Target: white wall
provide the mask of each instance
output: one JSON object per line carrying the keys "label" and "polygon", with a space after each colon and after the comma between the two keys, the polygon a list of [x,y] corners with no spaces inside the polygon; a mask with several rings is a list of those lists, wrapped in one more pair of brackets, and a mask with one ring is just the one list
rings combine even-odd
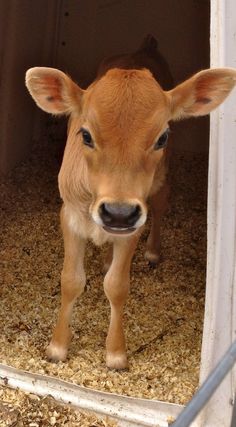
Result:
{"label": "white wall", "polygon": [[[208,190],[208,245],[206,302],[202,352],[201,377],[202,383],[236,338],[236,190],[236,88],[229,97],[211,116],[209,179]],[[232,67],[236,69],[236,5],[235,0],[211,0],[211,67]],[[200,427],[231,427],[232,403],[235,398],[236,386],[236,372],[235,367],[226,377],[219,387],[202,414]]]}

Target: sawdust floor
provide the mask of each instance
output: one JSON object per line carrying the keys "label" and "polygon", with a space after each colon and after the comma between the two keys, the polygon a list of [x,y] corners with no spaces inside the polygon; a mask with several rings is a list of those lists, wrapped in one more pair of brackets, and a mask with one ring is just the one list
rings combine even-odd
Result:
{"label": "sawdust floor", "polygon": [[105,339],[109,320],[109,305],[103,292],[103,281],[102,264],[104,249],[88,244],[86,260],[87,282],[86,290],[78,302],[74,312],[73,327],[74,336],[66,363],[51,364],[45,359],[45,349],[49,341],[60,303],[60,274],[63,258],[63,244],[59,224],[59,211],[61,203],[57,188],[57,174],[58,170],[57,145],[56,141],[49,143],[45,142],[35,147],[28,161],[18,167],[1,182],[0,190],[1,224],[1,247],[0,251],[1,269],[0,308],[0,362],[29,371],[50,375],[99,390],[178,403],[186,403],[195,391],[198,384],[200,353],[203,319],[206,254],[206,216],[207,160],[203,155],[196,155],[190,159],[180,154],[172,164],[172,192],[169,210],[162,223],[162,261],[157,269],[150,269],[143,256],[147,231],[143,235],[132,265],[131,291],[125,310],[125,324],[129,362],[129,370],[122,372],[109,371],[104,364]]}
{"label": "sawdust floor", "polygon": [[54,399],[49,396],[42,398],[33,394],[25,393],[18,390],[14,390],[4,387],[0,387],[0,427],[48,427],[52,426],[57,427],[111,427],[116,427],[117,423],[113,420],[107,417],[102,419],[91,413],[75,410],[71,407],[67,405],[59,405]]}

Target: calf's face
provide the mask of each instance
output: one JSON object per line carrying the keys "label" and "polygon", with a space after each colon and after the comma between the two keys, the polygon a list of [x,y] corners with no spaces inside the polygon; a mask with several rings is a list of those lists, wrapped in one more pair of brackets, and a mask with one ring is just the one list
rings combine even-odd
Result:
{"label": "calf's face", "polygon": [[[68,199],[69,195],[75,200],[81,198],[81,168],[84,172],[83,179],[87,181],[82,184],[90,196],[89,211],[94,221],[108,233],[129,234],[133,232],[145,223],[147,214],[146,202],[152,186],[155,172],[158,168],[162,169],[165,156],[169,125],[169,121],[182,118],[207,114],[223,101],[235,84],[236,74],[235,70],[225,69],[202,71],[169,92],[164,92],[148,70],[128,70],[114,69],[109,71],[101,78],[96,81],[86,90],[82,90],[67,76],[59,70],[37,67],[27,71],[26,84],[35,101],[43,110],[53,114],[70,114],[67,145],[59,179],[60,187],[63,199]],[[160,188],[165,177],[160,173]]]}
{"label": "calf's face", "polygon": [[170,117],[167,97],[149,72],[112,70],[94,84],[84,93],[81,113],[71,119],[71,128],[69,132],[68,145],[74,140],[86,163],[87,167],[89,186],[92,197],[90,212],[94,221],[108,232],[123,234],[131,233],[145,223],[147,210],[146,201],[153,181],[153,177],[157,166],[162,160],[168,132],[168,121]]}

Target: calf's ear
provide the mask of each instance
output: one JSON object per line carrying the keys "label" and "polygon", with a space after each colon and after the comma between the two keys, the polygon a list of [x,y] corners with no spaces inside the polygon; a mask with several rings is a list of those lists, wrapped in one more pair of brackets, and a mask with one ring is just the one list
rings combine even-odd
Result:
{"label": "calf's ear", "polygon": [[53,68],[41,67],[36,67],[29,69],[26,73],[26,85],[31,95],[39,107],[46,112],[57,115],[65,114],[69,114],[76,110],[80,110],[82,96],[84,91],[77,85],[65,74],[63,72]]}
{"label": "calf's ear", "polygon": [[167,92],[169,99],[171,108],[172,120],[176,120],[193,116],[201,116],[206,115],[222,103],[234,87],[236,83],[236,70],[229,68],[220,68],[218,69],[213,69],[203,70],[173,89]]}

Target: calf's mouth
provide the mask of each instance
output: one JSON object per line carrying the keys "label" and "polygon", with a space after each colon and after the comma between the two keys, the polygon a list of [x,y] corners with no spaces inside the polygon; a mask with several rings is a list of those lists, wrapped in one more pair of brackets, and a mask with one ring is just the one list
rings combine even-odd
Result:
{"label": "calf's mouth", "polygon": [[105,226],[105,224],[102,228],[107,232],[111,234],[122,235],[130,234],[137,230],[136,229],[135,227],[126,227],[128,228],[120,227],[113,227]]}

